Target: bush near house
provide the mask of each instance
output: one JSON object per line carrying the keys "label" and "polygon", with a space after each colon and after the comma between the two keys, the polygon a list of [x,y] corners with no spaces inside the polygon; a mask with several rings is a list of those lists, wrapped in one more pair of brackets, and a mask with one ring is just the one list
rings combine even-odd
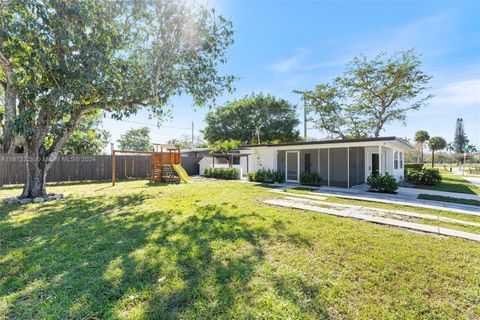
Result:
{"label": "bush near house", "polygon": [[304,185],[317,186],[321,186],[322,182],[322,177],[316,172],[301,172],[300,177],[300,184]]}
{"label": "bush near house", "polygon": [[204,172],[204,175],[208,177],[219,179],[231,180],[240,179],[240,174],[238,169],[236,168],[206,168]]}
{"label": "bush near house", "polygon": [[387,173],[383,174],[385,175],[378,174],[374,175],[370,175],[367,179],[367,183],[370,189],[370,191],[376,192],[387,193],[395,193],[399,186],[398,182],[396,181],[395,177]]}
{"label": "bush near house", "polygon": [[415,170],[411,169],[407,170],[406,169],[405,178],[408,182],[418,185],[433,185],[437,184],[441,182],[442,178],[438,169],[428,168],[429,169]]}
{"label": "bush near house", "polygon": [[276,182],[280,183],[284,182],[284,175],[282,172],[274,170],[269,170],[261,169],[256,172],[251,172],[247,174],[249,181],[250,181],[266,183],[272,183]]}
{"label": "bush near house", "polygon": [[415,170],[419,171],[423,169],[424,164],[422,163],[405,163],[404,166],[404,171],[405,175],[407,174],[407,170]]}

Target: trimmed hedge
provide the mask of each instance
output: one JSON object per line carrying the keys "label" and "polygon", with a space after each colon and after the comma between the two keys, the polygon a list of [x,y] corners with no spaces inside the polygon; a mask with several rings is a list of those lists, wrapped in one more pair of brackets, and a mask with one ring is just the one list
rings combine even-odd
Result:
{"label": "trimmed hedge", "polygon": [[399,186],[398,182],[396,181],[395,177],[387,173],[383,175],[379,174],[371,175],[367,178],[367,183],[370,189],[370,191],[376,192],[387,193],[395,193]]}
{"label": "trimmed hedge", "polygon": [[416,170],[412,169],[406,170],[405,177],[406,181],[418,185],[434,185],[441,182],[442,178],[438,169],[428,168],[429,169]]}
{"label": "trimmed hedge", "polygon": [[322,182],[322,177],[316,172],[301,172],[300,177],[300,184],[304,185],[317,186],[321,186]]}
{"label": "trimmed hedge", "polygon": [[407,170],[409,170],[410,169],[419,171],[423,169],[424,165],[423,163],[404,163],[404,171],[406,175]]}
{"label": "trimmed hedge", "polygon": [[274,170],[269,170],[261,169],[256,172],[250,172],[247,174],[249,181],[259,182],[264,183],[275,183],[273,182],[283,183],[284,181],[284,175],[282,172]]}
{"label": "trimmed hedge", "polygon": [[219,179],[223,179],[230,180],[240,179],[240,174],[238,169],[236,168],[205,168],[204,175],[208,177]]}

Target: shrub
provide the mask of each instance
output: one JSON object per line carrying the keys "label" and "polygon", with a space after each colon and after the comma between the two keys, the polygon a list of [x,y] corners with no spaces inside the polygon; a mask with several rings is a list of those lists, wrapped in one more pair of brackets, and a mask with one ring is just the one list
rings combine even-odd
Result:
{"label": "shrub", "polygon": [[219,179],[223,179],[230,180],[240,179],[239,169],[235,168],[205,168],[204,175],[208,177]]}
{"label": "shrub", "polygon": [[419,171],[423,169],[424,164],[422,163],[404,163],[404,174],[406,175],[408,170],[415,170]]}
{"label": "shrub", "polygon": [[409,182],[418,185],[434,185],[440,182],[442,178],[438,169],[428,168],[429,169],[415,170],[412,169],[406,170],[405,179]]}
{"label": "shrub", "polygon": [[251,172],[247,174],[249,181],[259,182],[266,183],[271,183],[276,182],[280,183],[284,182],[284,175],[282,172],[274,170],[269,170],[261,169],[256,172]]}
{"label": "shrub", "polygon": [[399,186],[399,185],[395,178],[391,175],[387,173],[383,174],[385,175],[378,174],[374,175],[370,175],[367,179],[367,183],[370,189],[370,191],[386,193],[395,193]]}
{"label": "shrub", "polygon": [[300,184],[306,185],[317,186],[321,186],[322,178],[317,172],[301,172],[300,177]]}

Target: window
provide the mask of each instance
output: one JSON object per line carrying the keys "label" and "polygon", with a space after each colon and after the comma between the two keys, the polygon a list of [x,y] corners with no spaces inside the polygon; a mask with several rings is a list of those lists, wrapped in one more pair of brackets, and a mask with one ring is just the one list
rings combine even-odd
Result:
{"label": "window", "polygon": [[238,156],[233,156],[233,165],[240,165],[240,157]]}
{"label": "window", "polygon": [[394,169],[398,169],[398,151],[395,151],[394,154]]}
{"label": "window", "polygon": [[404,164],[402,163],[404,162],[403,159],[403,154],[404,156],[403,152],[400,152],[400,168],[402,169]]}

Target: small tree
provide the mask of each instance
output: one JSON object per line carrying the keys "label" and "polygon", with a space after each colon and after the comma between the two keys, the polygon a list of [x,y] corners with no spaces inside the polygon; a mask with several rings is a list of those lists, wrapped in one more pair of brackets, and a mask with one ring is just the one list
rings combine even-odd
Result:
{"label": "small tree", "polygon": [[434,166],[434,155],[436,150],[441,150],[445,148],[446,147],[446,143],[445,139],[441,137],[436,136],[430,138],[428,143],[429,145],[429,147],[432,152],[432,169]]}
{"label": "small tree", "polygon": [[175,146],[180,149],[185,149],[190,147],[193,148],[201,146],[205,144],[205,142],[200,134],[199,136],[194,136],[194,140],[192,145],[192,138],[190,135],[184,134],[178,138],[174,138],[167,141],[168,144],[176,145]]}
{"label": "small tree", "polygon": [[129,129],[126,133],[121,135],[120,139],[116,140],[118,141],[120,150],[145,151],[152,151],[152,145],[150,141],[150,129],[147,127],[137,129]]}
{"label": "small tree", "polygon": [[452,162],[452,151],[455,151],[455,146],[454,142],[448,142],[446,146],[446,149],[449,153],[449,160],[451,164]]}
{"label": "small tree", "polygon": [[414,139],[418,148],[421,153],[421,162],[424,163],[424,152],[425,142],[427,142],[430,138],[428,132],[421,130],[420,130],[415,133],[415,135]]}
{"label": "small tree", "polygon": [[212,153],[227,153],[234,149],[238,148],[240,144],[241,143],[237,140],[227,140],[225,141],[219,141],[215,143],[211,152]]}
{"label": "small tree", "polygon": [[[70,136],[65,143],[60,152],[60,153],[65,154],[97,155],[102,153],[108,145],[111,136],[110,133],[102,128],[101,113],[97,111],[87,115],[82,119],[77,128]],[[51,139],[47,140],[51,142]]]}

